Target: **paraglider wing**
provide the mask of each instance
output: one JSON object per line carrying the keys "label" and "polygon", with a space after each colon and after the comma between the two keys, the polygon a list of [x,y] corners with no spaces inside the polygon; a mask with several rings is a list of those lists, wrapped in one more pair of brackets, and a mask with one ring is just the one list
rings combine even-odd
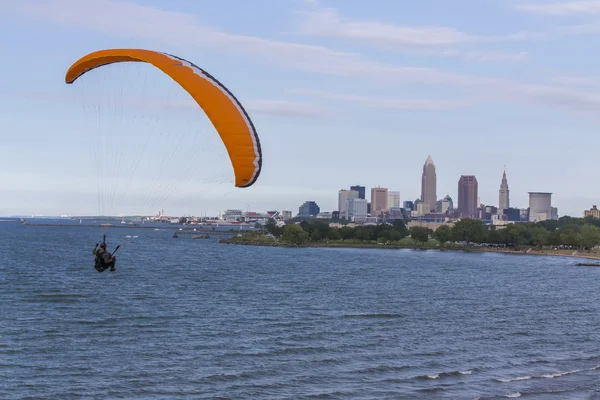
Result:
{"label": "paraglider wing", "polygon": [[137,49],[110,49],[93,52],[76,61],[69,69],[66,74],[65,80],[67,84],[71,84],[80,77],[93,69],[114,63],[125,62],[144,62],[152,64],[169,76],[188,92],[204,111],[219,134],[227,150],[233,167],[235,178],[235,187],[249,187],[258,179],[262,166],[262,156],[259,138],[253,124],[244,108],[230,91],[211,75],[191,62],[173,55],[149,50]]}

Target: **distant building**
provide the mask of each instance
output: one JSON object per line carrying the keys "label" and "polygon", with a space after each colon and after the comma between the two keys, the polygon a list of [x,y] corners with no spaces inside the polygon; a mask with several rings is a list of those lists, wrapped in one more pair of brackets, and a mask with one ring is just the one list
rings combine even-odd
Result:
{"label": "distant building", "polygon": [[331,212],[319,212],[316,216],[317,219],[332,219],[333,217]]}
{"label": "distant building", "polygon": [[223,212],[221,216],[222,220],[229,222],[233,222],[242,221],[244,213],[243,210],[233,209],[228,209]]}
{"label": "distant building", "polygon": [[315,201],[307,201],[299,207],[299,211],[298,215],[301,216],[315,216],[319,214],[320,212],[320,208]]}
{"label": "distant building", "polygon": [[433,222],[418,220],[413,220],[409,222],[408,222],[407,226],[408,228],[415,227],[424,227],[428,229],[430,229],[435,232],[439,227],[443,226],[447,226],[451,228],[454,226],[454,222],[440,221],[433,221]]}
{"label": "distant building", "polygon": [[371,189],[371,216],[378,217],[382,215],[387,211],[388,207],[388,188],[383,188],[378,187]]}
{"label": "distant building", "polygon": [[428,205],[425,206],[426,212],[430,212],[431,210],[435,210],[436,206],[437,198],[437,185],[436,168],[430,155],[428,157],[423,167],[422,178],[421,201]]}
{"label": "distant building", "polygon": [[412,201],[404,201],[403,204],[403,208],[408,211],[410,212],[410,211],[414,210],[414,202]]}
{"label": "distant building", "polygon": [[458,182],[458,205],[457,209],[459,217],[466,218],[478,218],[478,183],[476,177],[473,175],[462,175]]}
{"label": "distant building", "polygon": [[551,199],[552,193],[542,192],[529,192],[529,213],[528,220],[531,222],[540,222],[549,219],[553,219],[553,213],[551,203]]}
{"label": "distant building", "polygon": [[348,220],[356,222],[365,222],[368,216],[367,209],[367,199],[362,199],[357,198],[353,199],[349,199],[347,202],[347,211],[345,217]]}
{"label": "distant building", "polygon": [[453,201],[449,195],[445,195],[444,199],[438,201],[437,204],[437,213],[446,214],[452,214],[454,210],[454,208]]}
{"label": "distant building", "polygon": [[351,186],[350,189],[351,190],[358,192],[358,198],[361,199],[365,199],[366,197],[366,190],[365,186],[355,185],[356,186]]}
{"label": "distant building", "polygon": [[497,215],[498,211],[498,208],[494,206],[488,205],[484,205],[486,206],[481,207],[479,211],[479,219],[486,221],[490,221],[492,220],[492,216]]}
{"label": "distant building", "polygon": [[340,215],[345,216],[346,212],[347,203],[349,199],[359,198],[359,192],[354,190],[349,190],[343,189],[338,192],[338,210]]}
{"label": "distant building", "polygon": [[587,210],[584,211],[584,217],[589,217],[600,218],[600,210],[598,210],[596,205],[593,205],[591,209]]}
{"label": "distant building", "polygon": [[516,208],[508,208],[503,210],[503,215],[505,216],[507,221],[516,222],[520,221],[521,219],[521,210]]}
{"label": "distant building", "polygon": [[508,183],[507,185],[506,171],[504,171],[499,191],[499,204],[498,208],[501,210],[507,209],[510,207],[509,190]]}
{"label": "distant building", "polygon": [[400,192],[396,191],[389,191],[388,194],[387,209],[393,208],[400,208]]}
{"label": "distant building", "polygon": [[292,211],[287,210],[283,210],[281,213],[282,218],[284,221],[292,218]]}

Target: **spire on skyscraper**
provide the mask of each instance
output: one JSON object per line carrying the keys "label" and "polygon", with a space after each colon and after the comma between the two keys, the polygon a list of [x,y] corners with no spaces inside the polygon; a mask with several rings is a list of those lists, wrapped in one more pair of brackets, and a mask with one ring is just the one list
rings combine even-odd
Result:
{"label": "spire on skyscraper", "polygon": [[499,209],[502,210],[506,209],[510,207],[509,193],[509,189],[507,181],[506,172],[506,167],[505,167],[499,191]]}

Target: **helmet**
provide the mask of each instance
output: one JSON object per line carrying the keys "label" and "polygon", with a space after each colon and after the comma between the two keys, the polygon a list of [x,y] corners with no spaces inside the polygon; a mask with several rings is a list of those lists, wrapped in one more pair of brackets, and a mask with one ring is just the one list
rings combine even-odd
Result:
{"label": "helmet", "polygon": [[99,246],[102,248],[106,249],[106,243],[103,243]]}

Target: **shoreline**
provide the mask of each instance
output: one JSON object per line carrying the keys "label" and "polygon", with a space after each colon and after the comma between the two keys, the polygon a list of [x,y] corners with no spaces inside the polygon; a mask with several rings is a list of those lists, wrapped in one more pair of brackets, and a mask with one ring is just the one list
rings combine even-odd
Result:
{"label": "shoreline", "polygon": [[502,248],[484,247],[468,247],[464,248],[456,247],[398,246],[400,245],[381,245],[374,243],[357,243],[353,244],[347,243],[314,243],[298,244],[270,241],[243,241],[232,239],[223,239],[218,242],[225,244],[271,247],[310,248],[354,248],[398,250],[416,250],[453,251],[491,253],[500,253],[508,255],[531,255],[561,257],[589,260],[598,260],[600,265],[600,252],[596,253],[573,249],[543,249],[525,248],[518,250]]}

